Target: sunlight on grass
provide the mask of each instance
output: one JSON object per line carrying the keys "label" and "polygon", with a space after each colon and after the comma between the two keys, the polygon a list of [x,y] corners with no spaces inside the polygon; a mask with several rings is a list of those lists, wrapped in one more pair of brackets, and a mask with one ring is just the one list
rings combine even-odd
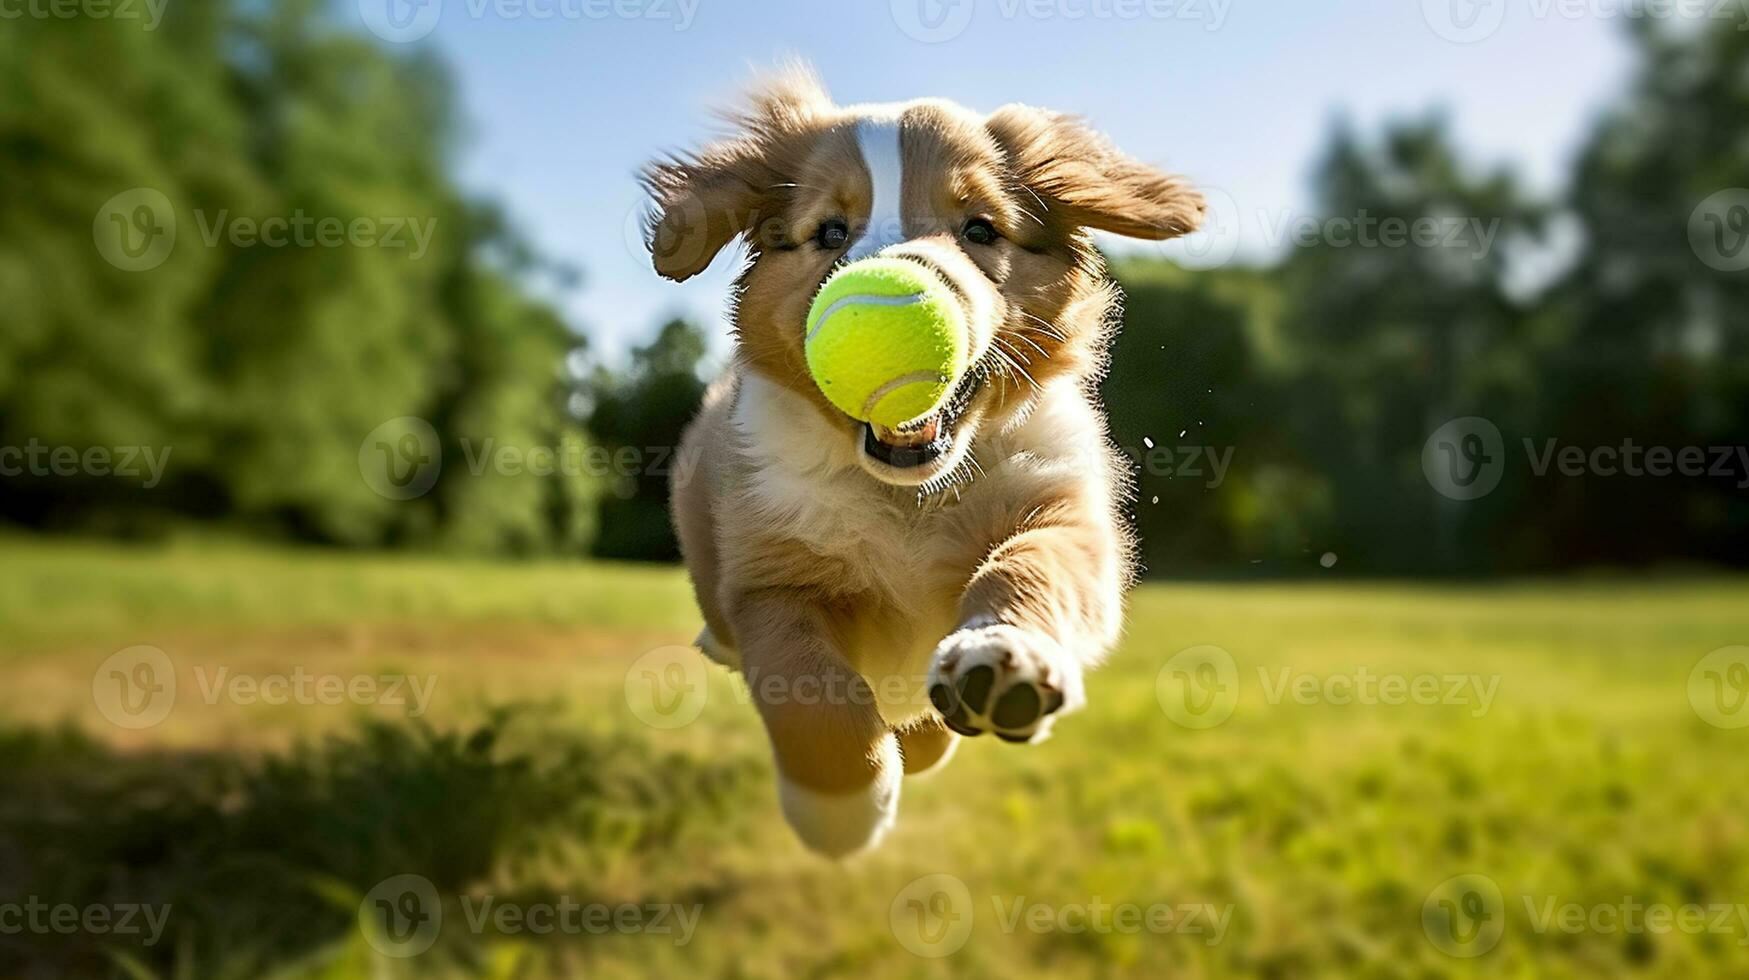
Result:
{"label": "sunlight on grass", "polygon": [[[1090,707],[1038,747],[969,740],[946,772],[907,783],[899,825],[883,849],[839,867],[802,852],[778,816],[762,732],[735,680],[713,667],[698,720],[667,731],[642,724],[628,706],[628,671],[645,650],[688,641],[697,624],[677,569],[576,563],[498,564],[197,545],[158,550],[7,542],[0,700],[0,893],[172,902],[166,941],[154,947],[75,944],[64,963],[131,963],[146,975],[430,976],[711,975],[1105,976],[1122,969],[1150,975],[1727,975],[1749,971],[1749,931],[1560,930],[1543,911],[1561,905],[1740,903],[1749,892],[1749,791],[1741,777],[1746,732],[1708,725],[1689,701],[1689,674],[1707,652],[1749,639],[1749,587],[1732,580],[1434,587],[1363,584],[1145,587],[1135,595],[1125,647],[1089,683]],[[437,687],[423,716],[402,707],[205,703],[196,678],[221,666],[257,677],[278,673],[431,675]],[[697,907],[696,935],[550,934],[468,926],[484,897],[522,909],[565,900]],[[175,709],[161,725],[133,732],[107,723],[93,706],[93,667],[120,646],[160,646],[184,675]],[[401,962],[377,952],[346,909],[387,875],[419,874],[436,887],[445,925],[429,953]],[[1449,956],[1423,918],[1454,875],[1479,875],[1498,888],[1498,942],[1474,960]],[[963,882],[969,929],[941,959],[917,955],[913,882]],[[1184,715],[1173,679],[1189,647],[1224,655],[1216,717]],[[1103,906],[1175,911],[1170,929],[1089,928]]]}

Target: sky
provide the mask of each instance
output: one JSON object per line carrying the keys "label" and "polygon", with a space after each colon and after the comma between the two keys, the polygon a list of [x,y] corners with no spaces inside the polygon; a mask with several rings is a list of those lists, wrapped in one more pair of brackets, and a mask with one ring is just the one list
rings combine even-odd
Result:
{"label": "sky", "polygon": [[720,351],[726,344],[725,299],[735,265],[726,251],[706,273],[680,286],[656,277],[639,245],[637,167],[658,153],[693,147],[721,130],[710,109],[729,103],[752,72],[792,56],[810,61],[840,103],[943,96],[982,111],[1016,100],[1083,115],[1131,155],[1192,179],[1212,200],[1215,228],[1166,251],[1194,264],[1263,257],[1280,247],[1281,230],[1310,207],[1309,171],[1333,121],[1346,118],[1368,133],[1385,120],[1441,109],[1476,166],[1510,165],[1535,192],[1554,193],[1596,114],[1625,87],[1632,65],[1614,0],[617,0],[341,0],[388,43],[433,46],[454,69],[466,125],[458,174],[468,188],[499,203],[544,254],[581,268],[583,283],[560,303],[597,352],[616,360],[670,315],[686,313],[706,325]]}

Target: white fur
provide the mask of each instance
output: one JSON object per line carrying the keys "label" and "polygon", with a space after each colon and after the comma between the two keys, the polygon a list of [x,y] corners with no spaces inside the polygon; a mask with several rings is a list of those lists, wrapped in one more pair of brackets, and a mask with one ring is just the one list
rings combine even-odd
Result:
{"label": "white fur", "polygon": [[846,857],[875,845],[892,825],[896,816],[903,771],[897,739],[887,735],[877,749],[879,768],[875,780],[864,790],[847,794],[824,794],[796,784],[779,773],[779,798],[785,817],[802,841],[812,849],[833,858]]}
{"label": "white fur", "polygon": [[720,641],[710,629],[707,627],[701,630],[694,643],[706,657],[719,664],[736,669],[740,669],[740,658],[739,651],[733,647]]}
{"label": "white fur", "polygon": [[880,560],[857,560],[857,566],[904,565],[903,513],[893,505],[894,494],[862,472],[855,459],[860,450],[855,440],[831,424],[804,398],[751,372],[744,378],[732,421],[745,440],[743,452],[748,456],[752,504],[807,546],[824,554],[850,558],[872,548],[891,552]]}
{"label": "white fur", "polygon": [[857,123],[857,139],[859,148],[874,185],[868,228],[846,255],[851,260],[867,257],[888,246],[905,240],[901,210],[903,175],[898,109],[875,108]]}

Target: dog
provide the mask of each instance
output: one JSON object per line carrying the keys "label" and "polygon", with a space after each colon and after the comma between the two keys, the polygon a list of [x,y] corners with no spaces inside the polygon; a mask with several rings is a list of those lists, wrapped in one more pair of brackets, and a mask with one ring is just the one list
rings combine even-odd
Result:
{"label": "dog", "polygon": [[[902,778],[941,767],[964,735],[1034,743],[1085,702],[1083,677],[1116,642],[1133,570],[1133,539],[1121,512],[1132,495],[1129,468],[1111,443],[1095,390],[1119,315],[1118,297],[1090,231],[1155,241],[1186,234],[1200,225],[1206,204],[1186,182],[1131,159],[1077,118],[1014,103],[982,116],[945,100],[837,107],[809,69],[794,65],[755,81],[741,106],[724,115],[733,132],[694,151],[657,158],[640,175],[650,198],[646,239],[658,274],[680,282],[698,273],[737,238],[746,250],[731,302],[735,353],[681,439],[690,477],[671,484],[672,517],[705,626],[697,642],[707,656],[741,671],[770,737],[784,816],[807,847],[839,859],[874,846],[894,823]],[[830,405],[811,378],[803,352],[810,301],[835,268],[874,255],[913,261],[939,278],[962,308],[971,365],[935,413],[894,430],[854,420]]]}

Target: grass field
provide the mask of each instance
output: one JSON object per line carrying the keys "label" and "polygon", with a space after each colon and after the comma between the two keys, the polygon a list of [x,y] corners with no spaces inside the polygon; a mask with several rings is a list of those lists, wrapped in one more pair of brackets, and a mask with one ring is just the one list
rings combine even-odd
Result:
{"label": "grass field", "polygon": [[[1127,644],[1089,683],[1090,707],[1038,747],[969,740],[946,772],[907,783],[899,827],[879,851],[839,866],[803,853],[781,822],[760,727],[736,682],[716,668],[681,668],[706,684],[680,717],[651,684],[649,651],[687,642],[698,626],[678,570],[569,563],[503,564],[191,545],[162,550],[5,538],[0,566],[0,976],[996,976],[1749,976],[1749,733],[1742,656],[1717,649],[1749,643],[1749,582],[1719,579],[1426,588],[1376,584],[1150,585],[1133,597]],[[99,922],[60,932],[34,903],[119,916],[133,904],[163,915],[157,943]],[[175,671],[175,695],[138,667],[144,656]],[[360,907],[397,912],[378,926]]]}

